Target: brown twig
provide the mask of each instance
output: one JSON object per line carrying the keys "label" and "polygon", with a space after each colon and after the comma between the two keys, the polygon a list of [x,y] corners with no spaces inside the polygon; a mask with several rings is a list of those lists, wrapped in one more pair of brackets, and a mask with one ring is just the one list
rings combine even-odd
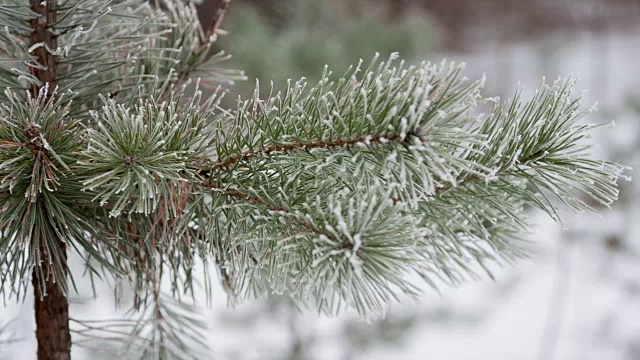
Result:
{"label": "brown twig", "polygon": [[[219,160],[213,164],[212,171],[222,169],[226,169],[242,161],[245,161],[253,157],[260,156],[269,156],[270,154],[278,152],[301,151],[318,148],[328,148],[352,146],[361,143],[368,144],[372,143],[383,144],[387,142],[391,142],[400,140],[401,136],[397,134],[391,135],[361,136],[349,139],[320,140],[320,141],[306,143],[302,142],[293,142],[289,144],[277,145],[271,145],[265,146],[257,150],[253,150],[230,156]],[[202,171],[201,174],[206,174],[208,171]],[[408,136],[413,135],[417,134],[409,134]]]}
{"label": "brown twig", "polygon": [[204,45],[210,42],[217,37],[220,27],[228,8],[228,6],[231,0],[222,0],[214,16],[212,24],[204,39],[201,39],[201,44]]}

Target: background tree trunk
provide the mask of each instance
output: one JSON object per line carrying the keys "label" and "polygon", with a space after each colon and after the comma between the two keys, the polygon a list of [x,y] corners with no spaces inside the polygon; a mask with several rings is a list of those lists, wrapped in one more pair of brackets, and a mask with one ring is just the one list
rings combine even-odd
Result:
{"label": "background tree trunk", "polygon": [[[32,279],[34,290],[34,306],[36,325],[36,335],[38,343],[38,360],[70,360],[71,338],[69,326],[69,305],[66,295],[54,280],[52,276],[47,276],[47,271],[42,271],[44,278],[39,278],[38,274],[39,268],[34,268]],[[51,28],[56,22],[57,8],[56,0],[31,0],[31,9],[39,16],[31,21],[31,45],[42,43],[46,44],[49,49],[57,49],[57,42]],[[47,97],[53,97],[57,84],[57,69],[58,61],[57,57],[49,52],[46,47],[42,46],[35,49],[33,53],[41,67],[32,67],[31,72],[41,82],[41,86],[33,85],[30,90],[33,97],[37,97],[42,86],[48,85]],[[57,239],[61,252],[61,262],[66,273],[67,260],[65,243]],[[38,239],[40,243],[40,251],[41,257],[47,263],[47,250],[44,243],[45,239]],[[66,282],[66,277],[55,280],[59,282]],[[47,266],[47,264],[36,264],[35,266]]]}

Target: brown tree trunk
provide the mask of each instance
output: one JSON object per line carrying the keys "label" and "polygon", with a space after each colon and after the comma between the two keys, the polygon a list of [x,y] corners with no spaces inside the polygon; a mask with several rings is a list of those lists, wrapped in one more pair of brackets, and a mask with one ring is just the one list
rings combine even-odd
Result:
{"label": "brown tree trunk", "polygon": [[[41,294],[41,286],[38,281],[36,273],[37,269],[34,269],[32,282],[34,289],[34,305],[36,325],[36,335],[38,343],[38,351],[37,349],[38,360],[70,360],[71,342],[71,337],[69,327],[69,308],[67,298],[58,285],[50,279],[44,283],[46,294]],[[60,246],[64,255],[61,260],[66,269],[66,259],[65,244],[60,241]],[[41,254],[45,254],[45,250],[42,245],[40,250]],[[64,281],[67,279],[63,279],[59,281]]]}
{"label": "brown tree trunk", "polygon": [[[34,289],[34,306],[36,325],[36,335],[38,343],[38,360],[70,360],[71,338],[69,326],[69,304],[65,293],[60,289],[60,285],[52,280],[52,276],[46,276],[46,271],[43,279],[39,279],[37,273],[38,269],[34,269],[32,282]],[[57,48],[56,38],[51,28],[56,23],[57,7],[56,0],[31,0],[31,9],[37,14],[37,18],[31,20],[31,45],[40,44],[47,45],[38,47],[32,53],[37,59],[37,66],[31,67],[31,73],[41,82],[40,86],[33,84],[30,90],[33,97],[37,97],[42,86],[48,86],[47,97],[52,97],[57,84],[57,70],[58,58],[49,52]],[[66,274],[66,245],[58,239],[60,250],[60,259]],[[44,245],[44,239],[40,239],[40,252],[42,259],[47,259],[47,251]],[[55,279],[59,282],[66,281],[66,277],[62,279]],[[45,294],[41,293],[44,287]]]}
{"label": "brown tree trunk", "polygon": [[[31,19],[31,45],[42,43],[48,45],[46,46],[54,52],[57,47],[57,40],[51,28],[56,22],[57,9],[56,0],[31,0],[31,9],[37,14],[37,18]],[[48,84],[49,88],[49,94],[51,94],[57,85],[57,57],[49,52],[45,46],[41,46],[33,50],[33,55],[37,57],[38,66],[31,67],[31,72],[36,78],[42,82],[42,85]],[[34,84],[31,89],[32,95],[38,96],[39,87]]]}

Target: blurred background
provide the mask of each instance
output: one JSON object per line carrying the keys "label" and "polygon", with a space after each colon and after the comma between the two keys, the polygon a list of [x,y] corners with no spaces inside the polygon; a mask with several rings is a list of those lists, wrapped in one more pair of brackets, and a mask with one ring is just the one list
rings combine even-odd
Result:
{"label": "blurred background", "polygon": [[[529,235],[535,252],[530,259],[494,270],[495,280],[481,278],[454,289],[442,287],[439,292],[426,288],[423,296],[390,306],[386,317],[365,322],[349,312],[333,318],[294,308],[285,298],[249,301],[230,308],[220,287],[210,309],[202,300],[203,312],[208,323],[212,359],[311,360],[401,359],[470,360],[640,360],[640,187],[637,182],[622,182],[620,201],[610,210],[602,209],[601,214],[564,214],[565,223],[557,225],[541,213],[531,213],[534,227]],[[466,77],[477,78],[487,74],[484,95],[509,98],[520,83],[530,95],[544,77],[577,76],[580,88],[589,89],[587,100],[600,105],[588,121],[616,124],[598,131],[593,141],[600,144],[597,156],[638,168],[640,155],[640,0],[233,0],[222,27],[229,32],[219,41],[219,47],[234,56],[228,66],[245,70],[249,80],[235,85],[226,100],[231,107],[236,96],[250,96],[258,79],[265,94],[272,80],[277,88],[283,88],[289,78],[319,79],[325,64],[339,74],[361,58],[368,61],[377,51],[384,57],[395,51],[413,64],[424,60],[466,62]],[[31,359],[33,344],[31,303],[9,304],[0,309],[0,340],[10,337],[22,341],[0,344],[0,359]],[[108,292],[96,300],[75,299],[70,312],[81,318],[112,313],[113,302]],[[203,24],[210,25],[220,0],[203,0],[198,6]],[[98,355],[74,345],[75,359],[99,359]]]}

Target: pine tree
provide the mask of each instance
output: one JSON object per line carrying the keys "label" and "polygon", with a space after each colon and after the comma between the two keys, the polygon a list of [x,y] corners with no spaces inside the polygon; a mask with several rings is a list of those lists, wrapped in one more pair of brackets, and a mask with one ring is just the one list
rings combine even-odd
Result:
{"label": "pine tree", "polygon": [[[527,254],[521,234],[527,230],[526,207],[538,207],[557,220],[557,202],[577,211],[591,210],[594,202],[609,206],[617,197],[616,182],[625,169],[618,164],[591,159],[586,139],[595,126],[582,124],[582,96],[573,94],[574,80],[564,79],[542,85],[530,101],[521,100],[519,90],[511,101],[492,104],[489,116],[478,115],[476,109],[495,100],[481,97],[482,80],[470,81],[461,76],[462,66],[444,63],[408,66],[394,58],[357,65],[340,77],[326,69],[317,85],[293,82],[261,99],[259,85],[251,99],[238,99],[235,109],[222,109],[220,85],[242,76],[219,66],[226,56],[214,47],[229,0],[223,1],[212,26],[206,32],[198,21],[193,5],[166,0],[149,4],[139,0],[2,0],[0,4],[1,83],[6,87],[0,98],[0,230],[0,292],[5,296],[24,300],[32,283],[39,359],[70,359],[72,321],[80,335],[93,331],[124,336],[128,354],[151,359],[205,358],[200,321],[181,299],[193,293],[196,261],[215,268],[231,299],[284,293],[297,302],[332,314],[347,306],[365,316],[381,311],[400,294],[418,294],[421,281],[457,283],[474,274],[475,265],[509,261]],[[131,285],[134,290],[136,319],[107,323],[78,322],[69,317],[68,297],[78,290],[67,262],[69,255],[83,259],[89,277]],[[212,97],[202,95],[207,89],[215,89]],[[163,282],[173,285],[164,292]]]}

